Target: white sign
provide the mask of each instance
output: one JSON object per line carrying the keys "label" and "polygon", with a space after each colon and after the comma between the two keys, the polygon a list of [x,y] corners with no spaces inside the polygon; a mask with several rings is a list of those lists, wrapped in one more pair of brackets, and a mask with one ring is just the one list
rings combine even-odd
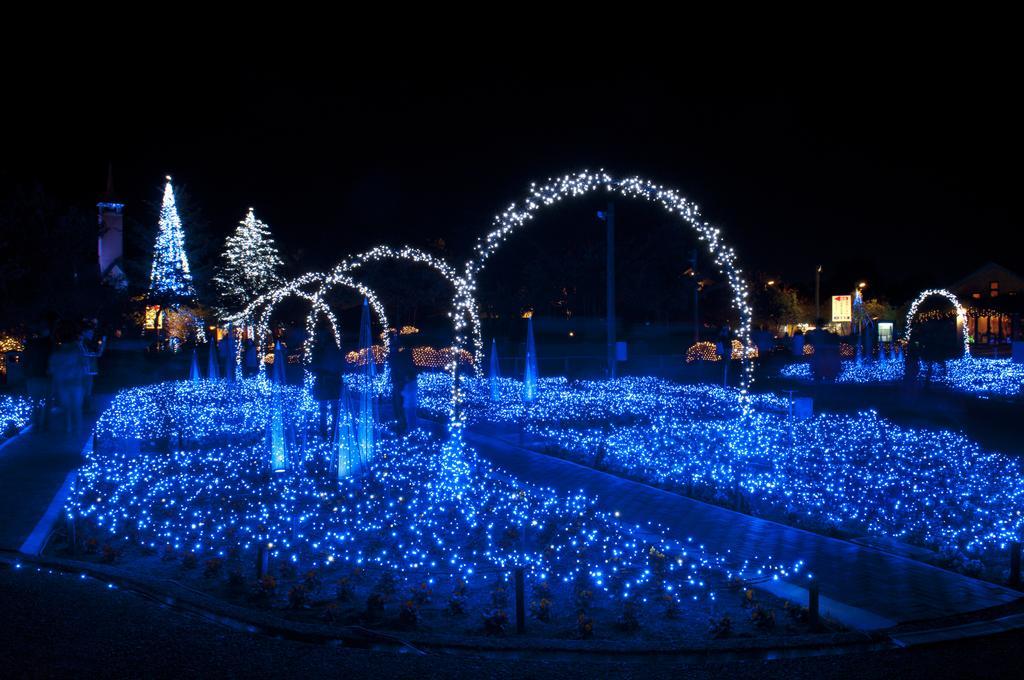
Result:
{"label": "white sign", "polygon": [[832,322],[837,323],[848,322],[852,321],[852,295],[834,295],[832,298]]}

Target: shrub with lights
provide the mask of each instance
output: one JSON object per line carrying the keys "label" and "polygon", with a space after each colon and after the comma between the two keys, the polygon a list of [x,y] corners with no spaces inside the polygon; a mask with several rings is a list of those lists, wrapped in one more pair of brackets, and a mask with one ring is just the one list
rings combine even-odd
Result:
{"label": "shrub with lights", "polygon": [[[1024,389],[1024,365],[1013,362],[1009,359],[979,359],[964,357],[946,361],[931,376],[932,382],[955,392],[975,396],[1020,397]],[[894,383],[903,381],[905,366],[903,361],[890,358],[871,362],[843,361],[841,373],[836,378],[836,383]],[[812,380],[810,367],[804,363],[794,363],[782,368],[781,376],[801,380]],[[916,379],[919,383],[925,381],[927,374],[926,366],[922,363]]]}
{"label": "shrub with lights", "polygon": [[0,399],[0,441],[15,434],[27,425],[31,417],[32,407],[30,400],[19,395],[13,395],[1,394]]}
{"label": "shrub with lights", "polygon": [[[1024,538],[1024,519],[1018,511],[1024,501],[1024,468],[1018,459],[983,449],[963,435],[951,431],[899,426],[869,410],[855,415],[819,414],[807,420],[789,419],[787,401],[771,395],[754,395],[753,413],[742,419],[734,390],[706,385],[679,385],[653,378],[624,378],[613,381],[575,381],[553,378],[539,381],[537,399],[528,405],[521,400],[518,380],[500,379],[500,401],[492,402],[487,382],[462,379],[468,422],[508,423],[525,426],[535,446],[589,465],[798,526],[831,533],[882,536],[935,549],[937,562],[943,554],[958,553],[1001,561],[1008,543]],[[451,393],[446,376],[432,375],[420,377],[420,405],[430,416],[443,413],[445,395]]]}
{"label": "shrub with lights", "polygon": [[[270,384],[259,378],[232,383],[215,381],[172,383],[128,390],[118,395],[97,426],[97,444],[78,476],[65,510],[81,541],[107,546],[116,561],[133,552],[203,565],[215,576],[225,573],[252,585],[261,602],[304,607],[308,597],[325,583],[338,584],[338,597],[360,602],[377,591],[350,581],[354,573],[368,574],[368,581],[395,580],[391,594],[409,592],[414,609],[422,608],[423,592],[458,582],[478,589],[522,566],[532,583],[551,582],[566,588],[581,581],[604,598],[660,597],[665,592],[683,600],[702,621],[716,606],[716,589],[736,578],[757,580],[791,573],[769,563],[734,564],[695,545],[664,539],[656,526],[629,526],[595,508],[594,500],[581,495],[562,497],[494,471],[470,449],[441,442],[421,430],[400,438],[381,428],[374,455],[357,469],[344,463],[344,439],[322,440],[315,432],[315,408],[304,389]],[[256,580],[255,566],[264,551],[273,569],[273,587]],[[278,443],[268,433],[278,427],[288,434]],[[313,586],[299,576],[313,572],[317,575]],[[410,626],[418,620],[410,609],[404,622]],[[286,448],[282,464],[275,446]],[[453,594],[456,609],[466,605]],[[392,596],[377,592],[385,604]]]}

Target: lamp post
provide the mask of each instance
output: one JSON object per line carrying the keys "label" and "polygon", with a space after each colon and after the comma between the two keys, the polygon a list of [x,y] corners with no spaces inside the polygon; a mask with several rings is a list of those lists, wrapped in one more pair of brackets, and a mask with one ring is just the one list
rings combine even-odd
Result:
{"label": "lamp post", "polygon": [[615,283],[614,240],[615,229],[614,202],[609,202],[606,211],[597,211],[598,218],[606,222],[607,232],[606,289],[607,350],[607,370],[609,379],[615,379],[616,370],[615,306]]}
{"label": "lamp post", "polygon": [[816,307],[815,324],[817,325],[819,319],[821,319],[820,304],[820,275],[822,271],[822,267],[820,264],[816,270],[816,284],[815,293]]}

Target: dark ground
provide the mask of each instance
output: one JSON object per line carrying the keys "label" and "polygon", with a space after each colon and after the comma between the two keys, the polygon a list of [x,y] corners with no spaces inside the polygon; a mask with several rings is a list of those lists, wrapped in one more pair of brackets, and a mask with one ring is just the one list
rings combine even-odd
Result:
{"label": "dark ground", "polygon": [[874,677],[925,678],[960,677],[1020,677],[1019,654],[1024,632],[933,647],[821,657],[681,666],[666,659],[618,663],[581,659],[494,658],[427,656],[358,650],[265,637],[201,619],[125,591],[111,589],[97,581],[12,568],[0,562],[0,672],[5,677],[266,677],[289,676],[510,678],[515,677],[644,677],[746,678],[785,677],[789,679]]}

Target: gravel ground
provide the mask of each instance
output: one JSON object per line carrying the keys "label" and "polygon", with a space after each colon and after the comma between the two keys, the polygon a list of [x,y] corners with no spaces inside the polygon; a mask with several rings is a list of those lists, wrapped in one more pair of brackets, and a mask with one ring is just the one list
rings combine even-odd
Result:
{"label": "gravel ground", "polygon": [[229,677],[327,676],[395,678],[461,677],[465,678],[626,677],[762,678],[766,677],[809,678],[901,677],[905,678],[976,677],[1020,677],[1018,658],[1024,632],[933,647],[834,656],[681,666],[668,659],[620,662],[581,658],[552,660],[526,657],[485,658],[461,656],[426,656],[357,650],[264,637],[211,622],[163,606],[135,594],[106,587],[103,583],[71,576],[41,573],[29,568],[14,570],[0,563],[0,672],[5,677]]}

